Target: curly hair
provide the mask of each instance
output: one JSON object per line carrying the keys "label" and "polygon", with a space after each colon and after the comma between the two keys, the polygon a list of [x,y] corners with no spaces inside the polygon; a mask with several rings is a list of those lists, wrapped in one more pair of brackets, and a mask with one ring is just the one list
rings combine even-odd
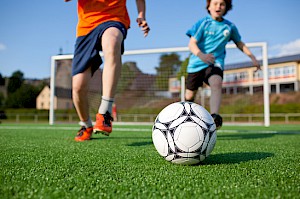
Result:
{"label": "curly hair", "polygon": [[[226,4],[226,9],[224,15],[225,16],[226,15],[228,11],[232,9],[232,0],[224,0]],[[208,12],[209,14],[210,12],[208,9],[208,8],[211,2],[211,0],[207,0],[207,3],[206,8]]]}

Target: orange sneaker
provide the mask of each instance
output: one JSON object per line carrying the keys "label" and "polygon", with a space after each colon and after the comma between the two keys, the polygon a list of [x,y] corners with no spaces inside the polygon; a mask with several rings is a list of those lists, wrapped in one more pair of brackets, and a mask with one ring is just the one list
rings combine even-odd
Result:
{"label": "orange sneaker", "polygon": [[75,136],[75,141],[79,141],[77,142],[83,141],[90,140],[90,138],[93,132],[93,127],[87,128],[83,126],[82,126],[80,130],[78,132],[76,138]]}
{"label": "orange sneaker", "polygon": [[108,111],[104,114],[101,114],[97,113],[96,116],[96,122],[94,126],[94,133],[101,133],[107,136],[112,132],[112,123],[113,119]]}

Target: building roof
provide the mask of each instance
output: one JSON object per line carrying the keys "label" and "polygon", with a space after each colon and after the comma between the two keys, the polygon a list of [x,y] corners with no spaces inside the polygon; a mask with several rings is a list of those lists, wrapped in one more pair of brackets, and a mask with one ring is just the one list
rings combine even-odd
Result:
{"label": "building roof", "polygon": [[55,87],[55,96],[59,98],[73,99],[72,98],[72,90],[70,89],[63,88],[59,87]]}
{"label": "building roof", "polygon": [[134,79],[130,87],[130,90],[141,90],[145,91],[151,89],[155,81],[155,76],[150,74],[139,73]]}
{"label": "building roof", "polygon": [[[268,64],[276,64],[288,62],[300,62],[300,54],[294,54],[296,55],[291,55],[279,57],[271,58],[268,59]],[[243,62],[239,63],[229,64],[225,65],[225,70],[229,70],[243,68],[252,67],[252,62],[250,61],[246,62]],[[260,59],[259,63],[262,65],[262,61]]]}

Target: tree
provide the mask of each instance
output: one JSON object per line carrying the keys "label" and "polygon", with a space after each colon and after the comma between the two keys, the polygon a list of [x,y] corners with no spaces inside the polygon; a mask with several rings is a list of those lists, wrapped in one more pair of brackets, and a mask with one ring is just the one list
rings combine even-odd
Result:
{"label": "tree", "polygon": [[6,85],[5,84],[5,78],[3,78],[1,72],[0,75],[0,86]]}
{"label": "tree", "polygon": [[127,90],[130,86],[136,77],[137,74],[140,73],[141,73],[136,65],[136,63],[134,62],[126,62],[122,65],[122,69],[121,74],[122,74],[118,83],[117,89],[117,93],[122,93],[122,92]]}
{"label": "tree", "polygon": [[4,95],[2,95],[4,94],[0,92],[0,110],[4,107],[5,99]]}
{"label": "tree", "polygon": [[172,54],[164,54],[160,57],[160,61],[159,66],[155,68],[157,72],[156,82],[155,83],[156,87],[160,90],[168,90],[168,81],[170,77],[175,76],[178,71],[180,67],[181,63],[179,55],[175,53],[170,53]]}
{"label": "tree", "polygon": [[31,85],[27,84],[23,84],[17,91],[8,95],[6,102],[6,107],[9,108],[36,108],[36,99],[40,91],[39,89]]}
{"label": "tree", "polygon": [[7,89],[8,95],[13,93],[20,88],[24,81],[24,75],[21,71],[17,70],[19,71],[15,71],[9,79],[8,85]]}
{"label": "tree", "polygon": [[[0,93],[0,110],[4,107],[5,97],[3,93],[1,91]],[[5,78],[3,78],[1,72],[0,75],[0,86],[4,86],[5,84]]]}
{"label": "tree", "polygon": [[187,77],[187,66],[189,61],[189,57],[187,57],[182,63],[180,69],[180,70],[177,74],[177,79],[179,79],[180,81],[181,77],[182,76]]}

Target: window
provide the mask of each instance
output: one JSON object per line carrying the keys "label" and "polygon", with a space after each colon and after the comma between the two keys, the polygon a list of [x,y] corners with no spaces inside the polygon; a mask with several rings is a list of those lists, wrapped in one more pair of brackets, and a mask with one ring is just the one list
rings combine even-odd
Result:
{"label": "window", "polygon": [[[259,70],[253,73],[253,78],[256,79],[262,79],[263,77],[263,71],[261,70]],[[269,71],[269,76],[270,74],[270,69]]]}
{"label": "window", "polygon": [[180,81],[178,80],[174,80],[176,81],[172,81],[171,84],[172,87],[179,87],[180,85]]}
{"label": "window", "polygon": [[291,92],[295,90],[295,86],[294,83],[291,83],[287,84],[281,84],[280,87],[280,92]]}
{"label": "window", "polygon": [[241,72],[240,75],[240,80],[247,80],[248,78],[248,73],[246,72]]}
{"label": "window", "polygon": [[275,77],[277,77],[281,76],[281,74],[282,68],[275,68],[275,72],[274,73]]}
{"label": "window", "polygon": [[269,77],[273,77],[274,75],[274,69],[272,68],[273,69],[269,69]]}
{"label": "window", "polygon": [[293,66],[287,66],[283,67],[283,75],[287,76],[290,75],[295,75],[295,67]]}

